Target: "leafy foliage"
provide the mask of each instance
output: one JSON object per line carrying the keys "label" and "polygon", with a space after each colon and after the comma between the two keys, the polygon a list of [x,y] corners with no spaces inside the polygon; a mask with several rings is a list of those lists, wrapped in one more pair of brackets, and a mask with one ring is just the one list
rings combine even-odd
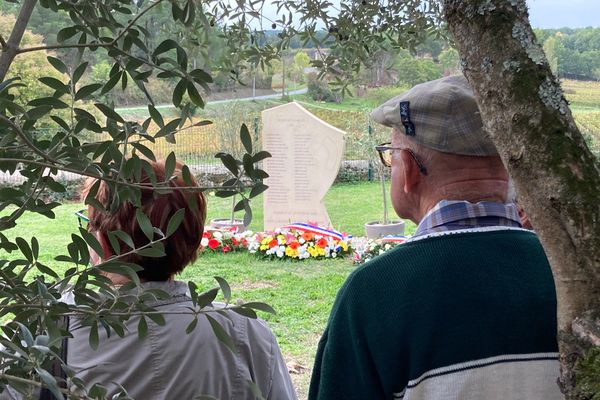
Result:
{"label": "leafy foliage", "polygon": [[[194,107],[204,107],[202,92],[212,80],[209,73],[190,64],[186,50],[175,40],[167,39],[155,44],[143,39],[152,36],[141,23],[143,17],[164,1],[149,3],[98,1],[93,7],[88,4],[48,0],[39,2],[47,11],[69,16],[71,22],[56,32],[56,45],[46,45],[36,36],[26,32],[24,38],[9,36],[4,29],[15,24],[14,20],[4,16],[0,37],[3,50],[0,60],[0,172],[21,174],[25,180],[18,186],[0,188],[0,210],[5,210],[0,220],[0,251],[13,253],[9,259],[0,260],[0,317],[11,320],[2,329],[0,339],[3,355],[2,387],[8,385],[28,397],[36,387],[45,386],[58,398],[73,395],[72,389],[83,390],[86,385],[58,356],[61,343],[68,333],[61,324],[63,317],[79,316],[90,328],[89,347],[97,348],[100,328],[119,336],[124,336],[124,321],[135,315],[142,315],[137,332],[142,338],[147,330],[146,317],[159,324],[165,319],[145,304],[148,300],[165,297],[163,292],[141,289],[137,265],[122,262],[121,258],[133,251],[148,258],[164,255],[163,241],[178,228],[183,215],[175,212],[164,233],[153,225],[139,207],[135,218],[147,238],[147,244],[136,247],[131,237],[122,231],[107,232],[115,256],[89,269],[90,249],[102,255],[102,247],[94,235],[82,228],[73,234],[62,255],[56,256],[55,261],[72,265],[62,274],[39,260],[40,244],[36,237],[9,239],[4,233],[16,226],[24,212],[33,212],[53,220],[57,203],[47,194],[66,192],[59,174],[70,173],[105,181],[112,194],[106,209],[114,210],[126,201],[140,207],[140,191],[150,188],[160,193],[170,191],[169,178],[175,166],[175,154],[166,157],[167,180],[157,180],[148,161],[156,158],[147,145],[162,140],[174,143],[179,131],[207,121],[191,122]],[[269,154],[254,153],[252,139],[246,129],[242,137],[243,144],[242,161],[227,153],[219,155],[226,166],[234,171],[239,183],[227,185],[228,193],[251,191],[248,196],[243,195],[243,208],[251,219],[249,199],[265,190],[261,180],[266,174],[254,165]],[[150,117],[142,121],[129,120],[120,115],[107,97],[113,90],[123,90],[133,85],[147,98]],[[151,78],[175,83],[172,101],[180,109],[179,117],[166,121],[153,105],[154,99],[147,86]],[[173,1],[171,11],[174,23],[189,27],[195,20],[196,3],[189,1],[182,4]],[[91,71],[86,55],[99,53],[109,61],[108,76],[98,77],[99,71]],[[194,319],[207,313],[207,295],[192,291],[192,299],[205,299],[189,312]],[[246,315],[256,316],[255,310],[271,310],[258,303],[225,306]],[[119,273],[131,281],[117,290],[104,273]],[[60,379],[46,370],[56,360],[66,375],[68,390]],[[84,200],[87,205],[101,209],[105,207],[94,198],[99,187],[95,183]],[[107,391],[97,384],[86,393],[88,397],[103,398]],[[232,342],[217,324],[211,323],[219,339],[226,343]],[[205,190],[192,187],[190,170],[183,167],[183,178],[189,185],[188,190]],[[69,57],[56,57],[48,51],[69,50]],[[38,134],[40,127],[52,128],[43,135]],[[70,293],[74,301],[66,301],[65,293]],[[141,182],[144,175],[149,176],[150,183]],[[25,0],[22,9],[34,4]],[[227,285],[219,279],[221,291]],[[249,177],[241,183],[244,172]],[[95,72],[95,81],[88,78]],[[22,61],[32,59],[31,65]]]}

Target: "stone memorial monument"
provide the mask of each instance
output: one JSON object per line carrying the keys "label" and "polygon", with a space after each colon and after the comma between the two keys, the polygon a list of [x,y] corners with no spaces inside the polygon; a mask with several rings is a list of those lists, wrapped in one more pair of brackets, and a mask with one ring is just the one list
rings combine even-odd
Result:
{"label": "stone memorial monument", "polygon": [[330,227],[331,223],[323,202],[324,196],[336,178],[342,160],[344,145],[344,132],[319,119],[297,103],[293,102],[262,111],[263,126],[262,135],[263,149],[271,153],[272,157],[265,160],[264,170],[270,175],[264,182],[269,187],[264,194],[264,230],[272,230],[293,222],[313,222],[324,227]]}

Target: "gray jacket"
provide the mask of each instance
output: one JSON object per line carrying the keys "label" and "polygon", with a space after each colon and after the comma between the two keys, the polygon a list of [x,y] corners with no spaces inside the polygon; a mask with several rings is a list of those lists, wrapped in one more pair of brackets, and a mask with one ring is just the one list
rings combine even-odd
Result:
{"label": "gray jacket", "polygon": [[89,328],[82,325],[78,318],[71,319],[70,330],[74,337],[68,341],[68,364],[76,371],[81,371],[76,375],[85,382],[88,389],[96,382],[109,388],[108,398],[119,390],[114,382],[120,383],[135,400],[165,399],[180,400],[191,399],[200,395],[210,395],[222,400],[255,399],[250,388],[250,382],[254,382],[265,399],[281,400],[296,399],[296,395],[286,366],[276,340],[264,321],[244,317],[234,312],[211,313],[235,342],[236,354],[232,352],[216,338],[207,319],[200,315],[196,329],[189,334],[184,331],[193,318],[190,314],[169,314],[169,312],[186,311],[193,305],[187,294],[187,285],[183,282],[144,282],[143,287],[161,289],[171,294],[172,298],[147,305],[164,312],[165,326],[159,326],[147,318],[149,332],[144,340],[138,340],[137,328],[140,317],[132,317],[126,323],[127,331],[122,339],[114,333],[108,338],[104,329],[99,329],[99,346],[94,352],[89,345]]}

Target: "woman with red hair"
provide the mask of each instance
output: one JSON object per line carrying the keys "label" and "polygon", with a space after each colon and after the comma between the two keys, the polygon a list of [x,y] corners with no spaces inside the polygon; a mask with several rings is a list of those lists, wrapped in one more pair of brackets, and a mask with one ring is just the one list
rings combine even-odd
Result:
{"label": "woman with red hair", "polygon": [[[186,283],[174,280],[174,276],[195,260],[203,231],[206,212],[206,201],[203,193],[177,189],[189,186],[182,178],[182,165],[178,163],[169,184],[174,190],[167,193],[141,189],[139,206],[153,225],[165,233],[170,219],[178,210],[185,209],[185,215],[178,229],[163,241],[165,255],[161,257],[148,257],[134,253],[120,257],[123,262],[138,264],[142,269],[137,272],[141,282],[141,290],[159,289],[169,294],[168,299],[156,299],[144,304],[161,312],[165,320],[164,325],[159,325],[147,319],[147,335],[143,340],[138,339],[139,314],[126,320],[124,338],[113,333],[110,337],[104,329],[99,330],[99,344],[96,350],[91,349],[88,341],[90,330],[83,319],[71,318],[70,329],[73,338],[68,340],[68,365],[75,370],[88,389],[96,382],[108,388],[108,398],[119,391],[118,382],[134,399],[191,399],[202,394],[223,399],[255,399],[251,386],[255,385],[266,399],[296,399],[295,393],[285,364],[274,336],[263,321],[244,317],[232,311],[214,312],[209,313],[225,330],[235,345],[234,353],[217,339],[206,317],[198,316],[197,327],[187,335],[186,328],[194,317],[189,311],[194,308]],[[89,206],[89,231],[96,237],[102,246],[104,254],[96,254],[90,249],[93,265],[102,262],[115,255],[107,233],[119,230],[129,234],[136,248],[146,245],[149,241],[136,220],[136,206],[130,202],[123,202],[113,211],[105,211]],[[107,209],[111,200],[111,192],[108,183],[92,180],[87,183],[84,196],[93,191],[95,199]],[[161,162],[150,162],[157,182],[165,181],[165,165]],[[126,276],[108,273],[113,285],[118,286],[130,282]],[[124,242],[120,242],[120,253],[124,254],[131,250]],[[146,174],[142,183],[151,181]]]}

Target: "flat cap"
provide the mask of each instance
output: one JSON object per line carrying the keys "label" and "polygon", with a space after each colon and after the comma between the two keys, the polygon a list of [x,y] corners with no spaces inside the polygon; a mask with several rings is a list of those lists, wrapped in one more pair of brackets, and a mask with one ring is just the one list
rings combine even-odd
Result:
{"label": "flat cap", "polygon": [[442,152],[454,154],[476,156],[489,156],[498,155],[495,146],[484,129],[477,104],[472,90],[466,79],[461,74],[423,83],[415,86],[406,92],[389,100],[371,112],[371,117],[374,121],[389,127],[393,127],[406,134],[407,138],[423,146]]}

